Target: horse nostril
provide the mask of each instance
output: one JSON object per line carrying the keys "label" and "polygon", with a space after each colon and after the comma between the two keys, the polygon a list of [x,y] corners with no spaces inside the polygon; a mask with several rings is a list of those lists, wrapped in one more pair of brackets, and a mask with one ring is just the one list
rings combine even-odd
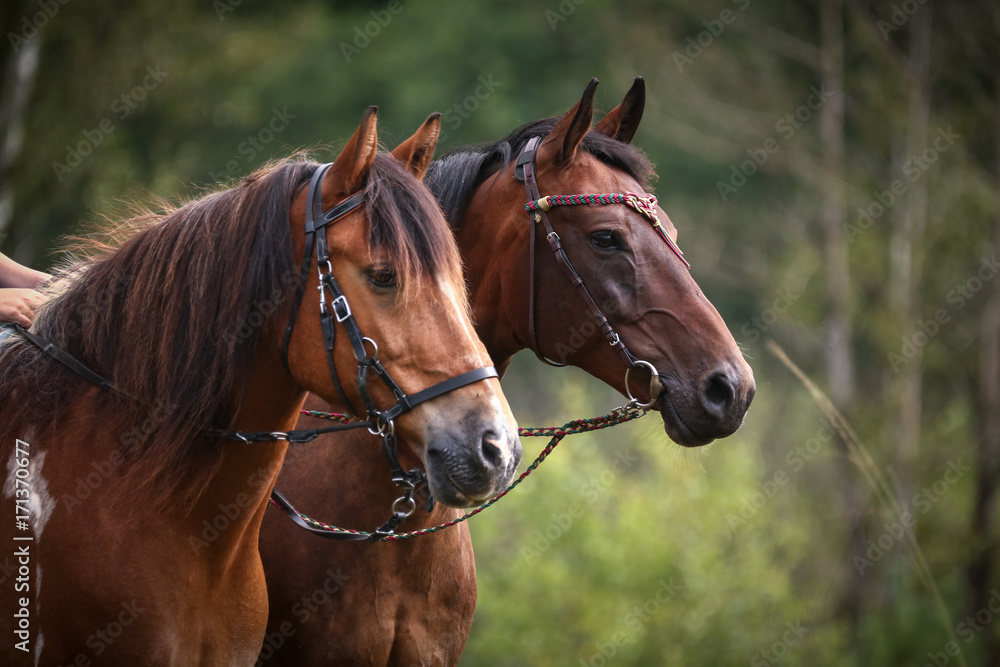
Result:
{"label": "horse nostril", "polygon": [[703,393],[703,405],[708,411],[717,416],[722,417],[728,412],[735,399],[735,389],[732,381],[726,374],[718,373],[709,378],[705,385]]}
{"label": "horse nostril", "polygon": [[506,457],[504,454],[504,450],[500,444],[502,442],[496,432],[492,430],[487,430],[483,435],[481,441],[481,448],[483,459],[487,464],[497,469],[504,469],[506,462]]}

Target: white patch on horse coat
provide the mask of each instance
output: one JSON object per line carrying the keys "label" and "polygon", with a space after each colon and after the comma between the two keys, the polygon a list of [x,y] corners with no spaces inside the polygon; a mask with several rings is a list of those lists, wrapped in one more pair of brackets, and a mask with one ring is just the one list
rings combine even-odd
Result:
{"label": "white patch on horse coat", "polygon": [[[44,637],[42,632],[39,628],[34,647],[34,663],[35,667],[38,667],[41,659],[43,646],[44,646]],[[40,576],[40,568],[36,568],[36,570]],[[36,618],[38,613],[36,604]]]}
{"label": "white patch on horse coat", "polygon": [[42,475],[42,468],[46,452],[41,452],[31,458],[29,464],[31,490],[29,501],[30,522],[37,541],[40,537],[45,526],[51,517],[56,505],[56,500],[49,492],[47,482]]}
{"label": "white patch on horse coat", "polygon": [[[26,434],[23,441],[28,443],[28,471],[27,478],[20,478],[28,485],[19,487],[29,489],[27,506],[29,511],[28,520],[36,540],[40,538],[45,527],[50,518],[57,502],[49,492],[47,482],[42,475],[42,471],[46,453],[31,451],[31,443],[33,432]],[[15,446],[7,465],[8,473],[3,489],[5,497],[10,498],[16,496],[18,464],[17,460],[24,457],[24,450],[19,451]]]}

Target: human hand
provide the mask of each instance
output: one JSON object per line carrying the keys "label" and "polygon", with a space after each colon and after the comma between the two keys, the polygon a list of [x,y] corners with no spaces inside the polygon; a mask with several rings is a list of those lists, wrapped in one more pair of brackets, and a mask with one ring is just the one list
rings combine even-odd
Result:
{"label": "human hand", "polygon": [[26,327],[30,326],[34,317],[35,308],[41,304],[44,299],[43,295],[35,290],[22,288],[0,289],[0,322],[14,322]]}

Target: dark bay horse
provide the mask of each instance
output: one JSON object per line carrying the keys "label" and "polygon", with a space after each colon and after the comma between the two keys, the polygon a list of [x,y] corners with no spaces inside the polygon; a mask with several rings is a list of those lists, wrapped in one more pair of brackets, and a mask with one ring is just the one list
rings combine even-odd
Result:
{"label": "dark bay horse", "polygon": [[[392,405],[397,399],[383,373],[408,397],[471,371],[478,378],[376,426],[394,430],[412,446],[436,493],[483,498],[508,484],[520,456],[515,424],[496,378],[479,371],[491,361],[473,330],[455,241],[429,190],[419,181],[438,140],[437,116],[407,141],[410,151],[402,160],[377,152],[376,110],[372,106],[332,167],[294,158],[258,170],[233,187],[160,214],[148,213],[127,221],[65,276],[64,290],[43,308],[32,331],[15,334],[0,350],[0,447],[6,466],[3,500],[4,583],[0,590],[3,665],[251,665],[262,646],[267,612],[266,589],[258,548],[259,528],[293,428],[307,391],[364,416],[358,405]],[[353,346],[357,341],[367,356],[362,365]]]}
{"label": "dark bay horse", "polygon": [[[542,195],[589,193],[646,193],[653,166],[630,144],[641,118],[645,97],[644,83],[638,78],[625,99],[592,129],[594,80],[574,108],[562,116],[529,123],[496,143],[454,151],[432,165],[427,179],[453,226],[463,254],[477,329],[498,369],[505,369],[515,352],[528,348],[557,362],[575,364],[623,392],[654,401],[672,440],[693,447],[730,434],[740,426],[755,390],[753,375],[721,317],[701,292],[674,246],[677,234],[665,212],[654,207],[669,242],[638,208],[622,205],[550,206],[551,223],[590,294],[634,356],[654,366],[661,378],[656,395],[648,396],[649,375],[640,364],[626,388],[626,363],[546,242],[546,233],[525,214],[524,153],[533,136],[543,138],[535,153],[536,179]],[[475,567],[468,529],[464,523],[441,532],[391,544],[325,542],[302,534],[283,516],[269,511],[262,528],[261,546],[270,600],[268,630],[259,665],[456,664],[469,633],[476,599]],[[392,487],[329,485],[328,469],[351,480],[371,479],[383,465],[376,447],[362,436],[339,434],[323,446],[289,453],[277,486],[289,490],[303,511],[339,526],[364,527],[377,521],[394,492]],[[461,513],[437,503],[431,512],[419,511],[404,527],[413,530],[455,518]],[[311,397],[306,407],[326,411],[321,399]],[[537,254],[531,257],[531,235],[537,235]]]}

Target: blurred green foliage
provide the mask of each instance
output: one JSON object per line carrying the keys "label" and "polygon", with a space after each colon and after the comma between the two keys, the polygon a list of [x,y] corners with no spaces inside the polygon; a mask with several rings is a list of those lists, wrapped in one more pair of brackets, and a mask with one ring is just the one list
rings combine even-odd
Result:
{"label": "blurred green foliage", "polygon": [[[756,374],[758,394],[744,427],[734,436],[696,452],[669,443],[656,418],[565,441],[528,484],[472,523],[480,585],[477,613],[463,665],[922,665],[943,652],[950,637],[914,567],[914,547],[894,537],[867,556],[897,518],[885,514],[818,408],[794,377],[763,346],[774,337],[818,384],[825,386],[825,261],[819,210],[832,175],[823,172],[818,117],[801,110],[818,84],[819,9],[816,1],[552,0],[548,2],[325,2],[76,0],[44,21],[40,64],[24,119],[24,146],[1,176],[12,189],[13,216],[0,250],[40,269],[57,260],[58,236],[121,209],[121,199],[192,196],[303,147],[328,158],[350,135],[368,104],[380,105],[380,139],[390,147],[413,132],[431,111],[445,112],[441,150],[498,138],[522,123],[570,109],[591,77],[599,77],[598,108],[617,105],[636,74],[646,77],[649,99],[636,141],[658,165],[657,194],[676,226],[696,278],[744,347]],[[929,140],[946,131],[958,137],[918,174],[927,186],[926,261],[917,281],[921,322],[944,308],[949,318],[922,348],[921,446],[908,474],[913,480],[917,543],[942,594],[968,665],[987,665],[1000,633],[996,620],[967,635],[957,627],[970,612],[966,568],[980,549],[969,526],[982,465],[976,463],[978,401],[979,323],[993,286],[951,298],[996,250],[990,237],[997,222],[997,32],[992,3],[876,2],[848,2],[845,23],[845,205],[849,225],[898,179],[906,159],[911,14],[933,11]],[[893,210],[850,239],[850,305],[858,394],[841,407],[889,480],[895,480],[900,375],[890,361],[921,326],[892,313]],[[578,370],[552,370],[519,355],[504,382],[521,424],[554,424],[608,411],[622,399]],[[771,137],[780,147],[724,201],[718,186]],[[35,0],[4,9],[4,34],[22,35],[42,6]],[[863,551],[851,540],[851,516],[861,514]],[[952,483],[940,484],[955,461],[971,467]],[[993,506],[988,534],[997,535],[1000,512]],[[526,441],[526,460],[542,445]],[[853,584],[861,598],[845,601]]]}

